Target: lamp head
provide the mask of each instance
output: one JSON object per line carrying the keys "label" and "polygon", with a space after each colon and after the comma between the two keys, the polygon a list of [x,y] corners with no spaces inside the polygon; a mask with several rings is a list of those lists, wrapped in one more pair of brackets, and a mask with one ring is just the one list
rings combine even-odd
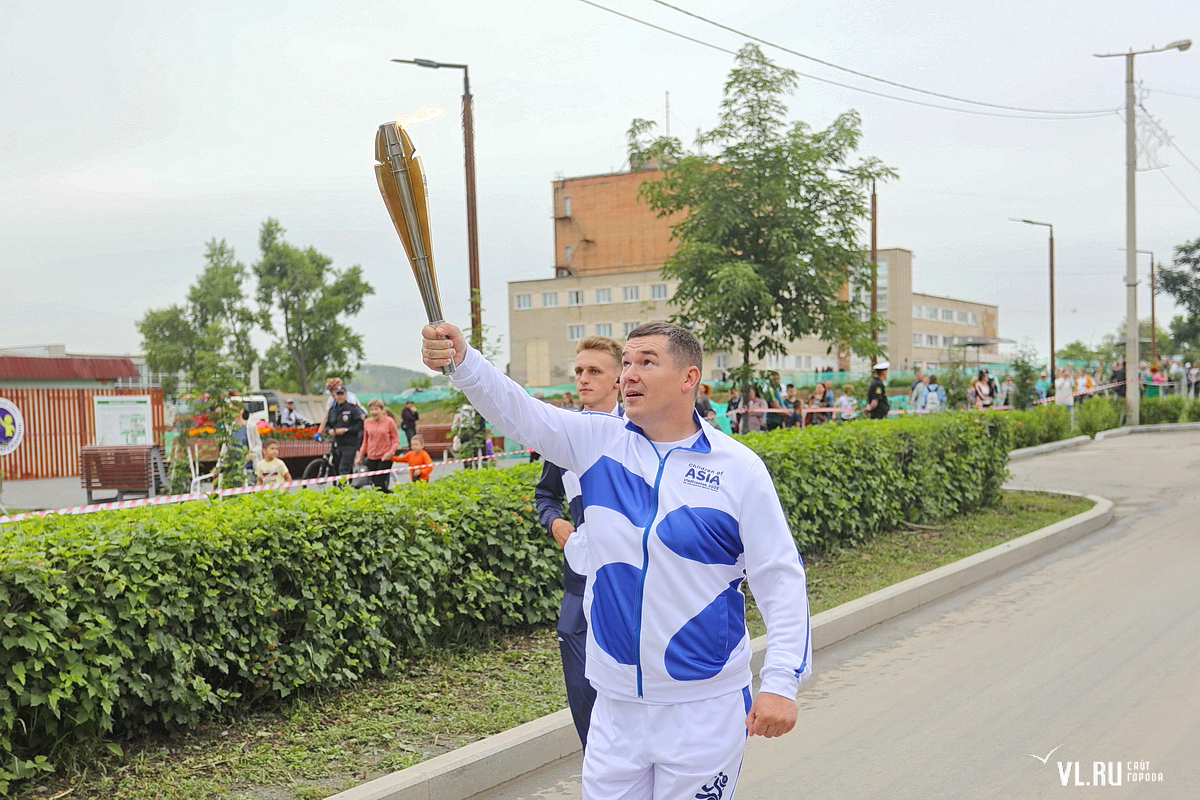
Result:
{"label": "lamp head", "polygon": [[1188,50],[1192,44],[1191,39],[1183,39],[1167,44],[1166,49],[1176,48],[1182,52]]}
{"label": "lamp head", "polygon": [[435,69],[440,68],[441,64],[439,62],[426,59],[418,59],[413,59],[413,63],[423,67]]}

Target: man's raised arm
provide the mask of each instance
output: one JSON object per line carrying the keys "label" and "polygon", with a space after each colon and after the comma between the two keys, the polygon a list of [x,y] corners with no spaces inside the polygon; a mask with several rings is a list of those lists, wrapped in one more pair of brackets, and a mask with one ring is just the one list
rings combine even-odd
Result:
{"label": "man's raised arm", "polygon": [[528,445],[551,461],[581,474],[598,458],[613,429],[624,424],[622,419],[605,414],[578,413],[546,403],[532,397],[520,386],[485,360],[482,355],[468,345],[462,332],[457,326],[444,322],[435,327],[427,325],[422,329],[422,354],[425,365],[432,370],[439,370],[452,361],[456,367],[452,380],[478,412],[505,435]]}

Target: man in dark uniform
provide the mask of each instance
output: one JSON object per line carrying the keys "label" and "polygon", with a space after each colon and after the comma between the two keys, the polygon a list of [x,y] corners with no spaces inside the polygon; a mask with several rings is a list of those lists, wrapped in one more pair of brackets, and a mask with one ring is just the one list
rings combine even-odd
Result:
{"label": "man in dark uniform", "polygon": [[878,363],[872,368],[874,374],[867,391],[867,402],[866,411],[871,419],[883,419],[887,417],[890,407],[886,391],[886,382],[890,365],[886,360]]}
{"label": "man in dark uniform", "polygon": [[[585,677],[585,654],[587,639],[587,625],[583,610],[586,579],[572,569],[564,557],[562,583],[564,591],[557,631],[569,705],[581,743],[586,747],[590,719],[596,696],[595,690]],[[618,383],[621,372],[622,345],[609,337],[585,337],[578,345],[575,366],[576,388],[585,411],[614,414],[621,412],[618,402]],[[539,517],[559,545],[563,546],[578,526],[583,524],[584,505],[579,479],[574,473],[546,461],[535,494]],[[574,525],[564,517],[564,497],[567,502]]]}
{"label": "man in dark uniform", "polygon": [[334,403],[327,415],[324,426],[326,431],[334,436],[333,455],[338,475],[349,474],[353,471],[355,457],[362,444],[364,432],[364,415],[361,407],[348,399],[345,387],[340,384],[333,389]]}

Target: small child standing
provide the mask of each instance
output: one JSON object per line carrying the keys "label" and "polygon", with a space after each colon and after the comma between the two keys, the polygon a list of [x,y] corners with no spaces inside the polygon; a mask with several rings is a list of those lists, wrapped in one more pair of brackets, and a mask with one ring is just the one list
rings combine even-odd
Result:
{"label": "small child standing", "polygon": [[287,482],[292,479],[286,463],[278,457],[279,453],[279,443],[275,439],[267,438],[262,441],[262,448],[263,458],[255,464],[255,473],[260,485],[276,486]]}
{"label": "small child standing", "polygon": [[429,453],[424,449],[422,437],[418,434],[411,439],[409,451],[392,457],[392,461],[408,464],[412,482],[420,480],[428,482],[433,470],[433,460]]}
{"label": "small child standing", "polygon": [[[357,460],[363,461],[368,471],[391,470],[391,455],[399,448],[399,432],[395,421],[388,413],[388,409],[382,400],[375,398],[368,403],[369,417],[364,423],[364,434],[362,443],[357,455]],[[382,492],[389,493],[390,471],[371,476],[370,481]]]}

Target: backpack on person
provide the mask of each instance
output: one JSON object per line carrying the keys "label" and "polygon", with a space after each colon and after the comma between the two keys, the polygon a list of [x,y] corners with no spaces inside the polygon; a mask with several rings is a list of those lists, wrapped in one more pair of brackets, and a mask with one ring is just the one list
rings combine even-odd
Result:
{"label": "backpack on person", "polygon": [[943,403],[944,397],[942,393],[944,392],[940,384],[931,384],[926,391],[924,408],[928,411],[936,411],[940,409]]}

